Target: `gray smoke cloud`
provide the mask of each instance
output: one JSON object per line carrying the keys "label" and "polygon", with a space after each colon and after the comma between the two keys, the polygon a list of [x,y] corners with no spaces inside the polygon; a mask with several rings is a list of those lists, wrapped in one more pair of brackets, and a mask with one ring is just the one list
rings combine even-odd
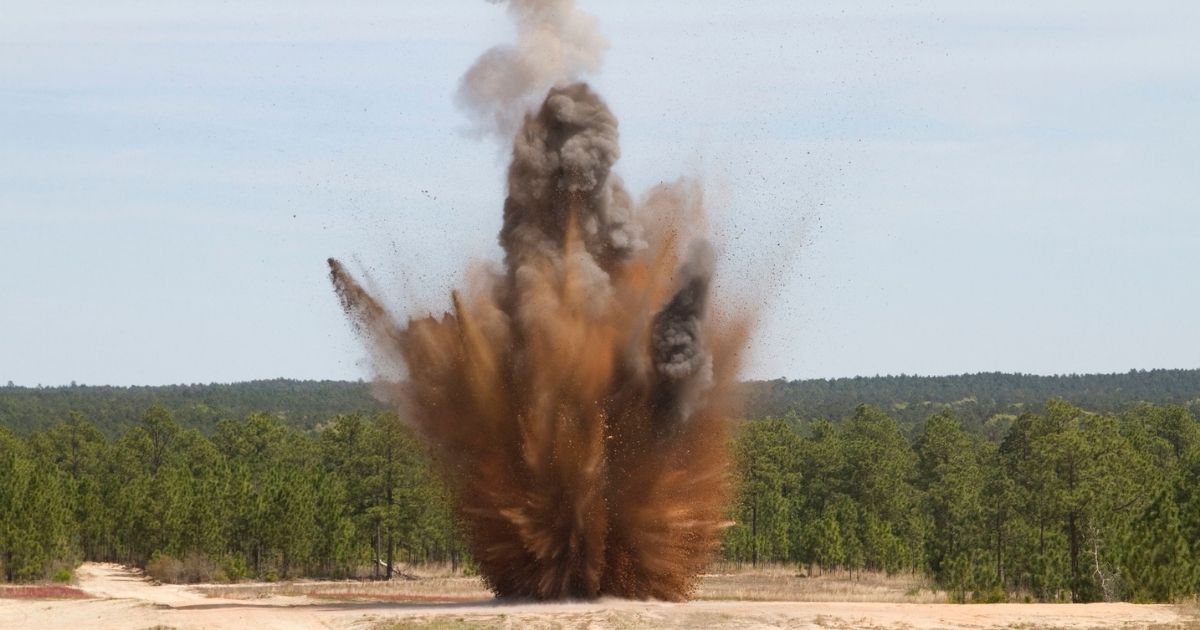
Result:
{"label": "gray smoke cloud", "polygon": [[517,28],[516,44],[493,47],[480,56],[461,78],[456,100],[471,116],[478,130],[507,139],[519,128],[526,112],[553,86],[577,80],[600,69],[608,43],[600,33],[595,18],[578,10],[573,0],[507,0],[508,10]]}
{"label": "gray smoke cloud", "polygon": [[669,302],[656,314],[652,330],[652,345],[655,368],[663,378],[673,381],[679,381],[711,371],[711,357],[704,348],[702,336],[702,324],[707,311],[708,294],[716,258],[710,245],[704,241],[697,241],[693,245],[688,258],[677,274],[680,287]]}
{"label": "gray smoke cloud", "polygon": [[619,155],[617,120],[600,97],[584,84],[579,83],[550,89],[538,114],[526,118],[524,125],[514,138],[512,159],[508,173],[508,190],[500,241],[507,254],[510,267],[519,265],[524,252],[552,250],[562,243],[570,222],[574,221],[588,252],[601,269],[608,270],[644,245],[633,217],[632,201],[621,181],[611,170]]}
{"label": "gray smoke cloud", "polygon": [[654,317],[651,334],[651,352],[655,370],[660,379],[658,390],[658,403],[666,421],[686,422],[696,408],[702,405],[705,397],[713,384],[713,358],[706,346],[704,338],[704,326],[708,311],[708,301],[715,265],[715,254],[710,244],[702,239],[693,242],[683,265],[676,271],[676,283],[678,288],[672,298]]}

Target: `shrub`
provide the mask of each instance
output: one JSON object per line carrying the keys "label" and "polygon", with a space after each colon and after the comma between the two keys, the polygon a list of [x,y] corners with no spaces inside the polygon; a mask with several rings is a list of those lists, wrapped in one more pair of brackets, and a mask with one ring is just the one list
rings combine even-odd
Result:
{"label": "shrub", "polygon": [[185,583],[190,584],[206,582],[224,582],[229,580],[223,569],[205,555],[193,552],[187,555],[182,561],[167,554],[156,554],[146,566],[146,573],[153,578],[163,583]]}
{"label": "shrub", "polygon": [[73,561],[65,559],[57,559],[45,564],[42,574],[45,578],[53,582],[58,583],[65,584],[74,582],[75,577],[74,573],[77,563]]}
{"label": "shrub", "polygon": [[228,580],[223,568],[206,555],[198,553],[191,553],[184,559],[184,576],[187,583],[218,582],[227,582]]}
{"label": "shrub", "polygon": [[236,554],[231,554],[223,557],[221,563],[220,569],[224,575],[225,581],[232,582],[236,582],[246,578],[250,572],[243,556]]}
{"label": "shrub", "polygon": [[145,567],[146,574],[157,581],[165,583],[179,583],[183,570],[182,562],[170,555],[155,553]]}
{"label": "shrub", "polygon": [[974,603],[1004,603],[1008,601],[1008,593],[998,586],[995,586],[989,589],[977,591],[973,594],[973,598]]}

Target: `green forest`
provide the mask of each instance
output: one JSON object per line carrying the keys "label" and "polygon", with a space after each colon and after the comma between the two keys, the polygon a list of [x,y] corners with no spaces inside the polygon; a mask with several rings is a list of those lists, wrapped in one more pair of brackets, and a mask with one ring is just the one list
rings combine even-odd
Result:
{"label": "green forest", "polygon": [[741,492],[723,550],[726,558],[754,562],[793,562],[812,571],[924,572],[958,601],[1172,601],[1194,595],[1200,585],[1200,424],[1185,406],[1143,406],[1118,414],[1088,412],[1063,401],[1046,402],[1044,412],[1020,414],[998,442],[967,432],[951,410],[931,415],[913,441],[907,438],[896,421],[878,408],[863,406],[841,422],[798,423],[785,418],[746,422],[735,444]]}
{"label": "green forest", "polygon": [[[1093,411],[1120,412],[1142,403],[1185,405],[1200,413],[1200,370],[1134,370],[1126,373],[1048,376],[996,373],[927,377],[902,375],[829,379],[750,381],[743,384],[747,418],[796,416],[809,419],[838,419],[850,416],[861,403],[881,407],[912,433],[931,415],[941,410],[953,410],[971,432],[990,432],[995,439],[1015,416],[1026,411],[1042,411],[1047,400],[1060,399]],[[107,436],[116,437],[136,424],[144,410],[158,403],[168,408],[179,423],[210,435],[222,419],[240,419],[252,413],[271,413],[288,427],[310,430],[340,413],[384,411],[385,407],[371,397],[370,384],[362,382],[277,379],[228,384],[194,384],[126,387],[76,385],[45,387],[0,386],[0,425],[20,434],[43,430],[66,419],[71,412],[81,413]]]}
{"label": "green forest", "polygon": [[53,577],[83,559],[114,561],[144,566],[155,563],[178,564],[171,572],[193,579],[235,580],[247,577],[277,579],[301,576],[343,577],[360,574],[389,575],[397,562],[462,562],[464,557],[443,489],[408,428],[391,413],[338,415],[315,432],[288,428],[273,416],[261,413],[219,422],[211,437],[178,424],[165,407],[155,406],[144,412],[134,428],[111,440],[77,412],[62,423],[23,439],[0,428],[0,562],[5,581],[27,581]]}
{"label": "green forest", "polygon": [[[756,564],[785,563],[811,575],[833,571],[851,577],[866,571],[925,574],[956,601],[1176,601],[1200,591],[1200,425],[1196,418],[1200,370],[1075,377],[975,376],[748,383],[748,413],[731,444],[737,493],[721,553],[725,560]],[[439,562],[471,570],[471,559],[457,533],[447,493],[406,424],[370,399],[368,384],[263,380],[248,384],[138,388],[0,388],[0,573],[7,582],[65,579],[81,559],[115,561],[145,566],[161,578],[179,581],[389,576],[413,564]],[[870,404],[849,404],[851,394]]]}

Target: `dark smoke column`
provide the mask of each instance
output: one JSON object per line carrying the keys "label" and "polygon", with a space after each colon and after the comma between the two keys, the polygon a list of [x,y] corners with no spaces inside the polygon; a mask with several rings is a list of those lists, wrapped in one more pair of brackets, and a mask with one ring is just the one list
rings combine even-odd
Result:
{"label": "dark smoke column", "polygon": [[467,287],[452,294],[448,314],[399,321],[331,258],[331,277],[342,303],[380,365],[404,364],[409,379],[379,387],[423,437],[453,491],[456,510],[484,579],[498,596],[546,599],[612,596],[684,600],[719,542],[728,495],[727,444],[740,351],[746,344],[751,313],[735,312],[712,318],[714,254],[701,234],[703,211],[697,186],[684,182],[656,187],[636,204],[611,169],[619,156],[616,118],[588,85],[578,83],[551,88],[537,112],[526,116],[514,136],[500,241],[505,253],[504,267],[476,276]]}

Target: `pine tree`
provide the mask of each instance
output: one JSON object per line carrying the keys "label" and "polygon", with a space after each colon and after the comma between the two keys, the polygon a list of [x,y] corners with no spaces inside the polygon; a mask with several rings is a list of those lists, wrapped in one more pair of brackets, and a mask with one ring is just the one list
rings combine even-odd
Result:
{"label": "pine tree", "polygon": [[917,444],[920,484],[925,492],[926,508],[932,520],[932,527],[927,546],[927,561],[933,577],[964,594],[990,585],[975,583],[976,569],[974,565],[977,550],[989,548],[984,528],[986,511],[984,496],[985,483],[980,458],[981,449],[968,437],[952,413],[942,412],[931,417],[926,424],[925,430]]}

